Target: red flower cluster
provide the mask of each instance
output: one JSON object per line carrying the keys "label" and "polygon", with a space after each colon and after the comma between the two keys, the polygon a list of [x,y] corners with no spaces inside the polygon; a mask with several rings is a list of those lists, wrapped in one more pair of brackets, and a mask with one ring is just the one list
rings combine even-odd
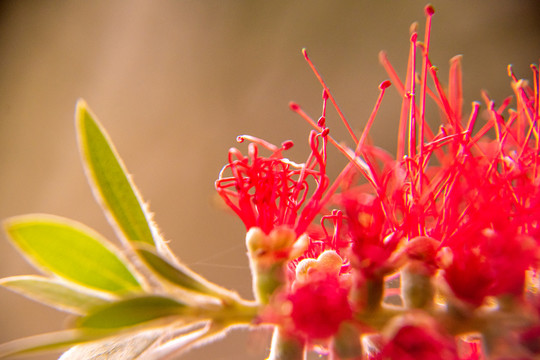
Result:
{"label": "red flower cluster", "polygon": [[[286,226],[299,236],[308,233],[309,243],[302,255],[289,263],[292,274],[280,289],[280,300],[289,302],[288,312],[293,324],[288,330],[309,340],[329,338],[337,334],[342,322],[358,318],[358,332],[374,331],[368,316],[364,316],[366,300],[356,298],[367,295],[362,288],[384,280],[384,276],[404,269],[425,280],[424,285],[443,295],[448,305],[464,304],[473,311],[485,304],[488,296],[500,301],[509,297],[520,302],[525,301],[527,271],[537,269],[540,253],[540,112],[539,70],[532,65],[534,84],[519,80],[509,68],[517,107],[510,110],[511,97],[498,106],[484,93],[486,121],[481,120],[479,103],[474,102],[468,117],[462,113],[461,57],[452,58],[447,91],[429,58],[430,31],[433,7],[426,6],[427,21],[424,41],[420,42],[414,28],[411,37],[409,62],[405,82],[400,79],[384,53],[379,58],[403,100],[401,113],[396,158],[365,141],[390,81],[382,82],[380,96],[360,138],[353,133],[328,88],[304,51],[304,56],[323,86],[323,113],[316,122],[295,103],[290,107],[314,127],[309,138],[311,154],[305,163],[297,164],[285,159],[281,153],[292,145],[289,141],[278,147],[252,137],[238,137],[251,141],[247,158],[236,149],[229,150],[229,160],[216,184],[219,193],[249,228],[258,227],[268,234],[275,228]],[[432,327],[405,325],[383,339],[378,357],[394,359],[458,359],[457,350],[451,336],[460,334],[458,326],[445,324],[451,335],[442,335]],[[326,105],[329,100],[351,133],[355,145],[352,149],[339,144],[329,135],[326,126]],[[329,141],[351,161],[331,185],[326,172],[326,146]],[[440,108],[441,123],[438,129],[431,129],[426,120],[426,98],[431,98]],[[337,269],[320,265],[320,257],[330,250],[339,258]],[[331,236],[317,221],[333,218],[335,231]],[[435,306],[428,293],[424,302],[405,302],[405,310],[409,304],[426,304],[426,315]],[[263,157],[258,154],[258,145],[270,150],[270,156]],[[356,184],[359,173],[367,180],[369,186]],[[481,328],[473,324],[470,331],[482,332]],[[524,329],[512,329],[517,334]]]}
{"label": "red flower cluster", "polygon": [[434,324],[424,324],[424,326],[406,325],[400,327],[395,334],[391,337],[391,341],[386,344],[383,348],[380,355],[380,359],[423,360],[453,360],[458,358],[456,347],[452,338],[447,335],[445,336],[434,330]]}
{"label": "red flower cluster", "polygon": [[[319,213],[323,205],[321,201],[324,192],[328,185],[328,178],[326,174],[326,138],[327,132],[319,134],[312,130],[309,140],[312,153],[304,164],[297,164],[283,157],[283,151],[293,146],[292,141],[286,141],[279,147],[257,138],[245,135],[237,138],[238,142],[250,141],[247,158],[236,148],[229,149],[229,164],[224,167],[216,184],[216,188],[229,207],[235,211],[244,223],[247,229],[254,227],[259,227],[267,234],[273,229],[280,226],[286,226],[296,231],[297,235],[301,235]],[[258,145],[270,150],[271,155],[266,158],[259,155]],[[309,182],[315,181],[315,189],[310,195]],[[225,177],[227,169],[232,173],[230,177]]]}
{"label": "red flower cluster", "polygon": [[320,273],[318,274],[311,274],[310,279],[304,283],[297,284],[289,296],[289,300],[292,304],[291,315],[295,330],[310,338],[321,339],[327,338],[335,334],[338,330],[342,321],[349,320],[352,316],[352,311],[348,299],[348,288],[341,283],[338,276],[333,276],[330,274]]}

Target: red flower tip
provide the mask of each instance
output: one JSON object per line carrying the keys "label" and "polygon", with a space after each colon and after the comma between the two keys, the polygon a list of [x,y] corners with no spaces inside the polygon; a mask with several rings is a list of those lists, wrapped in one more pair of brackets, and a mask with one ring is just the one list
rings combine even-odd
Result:
{"label": "red flower tip", "polygon": [[322,95],[323,101],[328,99],[329,98],[329,94],[327,90],[325,89],[323,89],[323,93]]}
{"label": "red flower tip", "polygon": [[305,59],[309,61],[309,58],[307,53],[307,49],[305,48],[303,48],[302,51],[302,53],[305,58]]}
{"label": "red flower tip", "polygon": [[412,43],[416,43],[418,35],[416,32],[413,32],[410,38],[410,40]]}
{"label": "red flower tip", "polygon": [[426,5],[425,10],[424,8],[426,16],[431,16],[433,15],[435,11],[433,6],[431,4],[427,4],[429,5]]}
{"label": "red flower tip", "polygon": [[282,149],[284,150],[288,150],[294,146],[294,145],[293,141],[288,140],[288,141],[283,142],[282,145]]}
{"label": "red flower tip", "polygon": [[299,108],[299,105],[296,103],[291,101],[290,103],[289,101],[289,107],[291,110],[296,112]]}
{"label": "red flower tip", "polygon": [[391,87],[391,82],[390,80],[386,80],[384,81],[379,85],[379,89],[383,90],[389,87],[390,85]]}

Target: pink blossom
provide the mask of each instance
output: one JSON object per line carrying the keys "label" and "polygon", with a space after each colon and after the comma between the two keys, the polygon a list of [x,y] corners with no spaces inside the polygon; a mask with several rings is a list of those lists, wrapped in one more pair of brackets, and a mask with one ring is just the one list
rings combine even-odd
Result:
{"label": "pink blossom", "polygon": [[403,325],[394,335],[381,351],[381,359],[388,359],[413,360],[459,360],[453,338],[447,335],[446,336],[427,326]]}
{"label": "pink blossom", "polygon": [[348,301],[348,289],[340,283],[339,278],[328,274],[320,273],[321,274],[311,275],[310,279],[304,283],[300,284],[294,288],[289,297],[292,307],[290,315],[294,325],[294,329],[299,333],[310,339],[324,339],[335,334],[343,321],[348,320],[352,317],[352,312],[351,307]]}
{"label": "pink blossom", "polygon": [[[273,229],[280,226],[286,226],[295,230],[297,235],[302,235],[324,205],[321,200],[328,185],[328,178],[326,174],[326,132],[319,133],[312,131],[309,138],[311,153],[306,162],[301,164],[295,163],[283,157],[283,152],[294,145],[291,141],[284,142],[280,148],[260,139],[249,136],[238,136],[238,142],[249,140],[248,155],[244,156],[237,148],[229,149],[229,162],[222,170],[219,178],[216,182],[216,188],[219,194],[230,208],[238,215],[248,229],[252,227],[259,227],[267,234]],[[266,157],[259,154],[259,146],[263,147],[270,151],[270,155]],[[231,173],[230,177],[225,175],[227,171]]]}

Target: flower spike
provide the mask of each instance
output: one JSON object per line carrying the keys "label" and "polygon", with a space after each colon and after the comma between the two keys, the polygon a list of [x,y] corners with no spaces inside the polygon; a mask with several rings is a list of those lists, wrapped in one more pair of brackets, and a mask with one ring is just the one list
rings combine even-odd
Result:
{"label": "flower spike", "polygon": [[[430,59],[433,6],[426,5],[424,39],[420,40],[418,22],[410,27],[409,56],[403,82],[383,51],[378,56],[390,79],[379,84],[379,95],[361,133],[356,135],[304,48],[302,54],[322,87],[321,116],[311,117],[294,101],[288,106],[312,127],[307,138],[308,157],[301,163],[285,157],[294,142],[287,140],[278,145],[251,135],[237,136],[238,148],[231,148],[214,186],[226,205],[237,214],[246,227],[245,242],[251,271],[254,300],[244,300],[236,293],[208,281],[179,262],[158,233],[111,141],[81,101],[77,113],[86,165],[94,187],[123,242],[122,249],[75,221],[41,215],[13,218],[4,224],[9,238],[30,261],[49,276],[16,276],[0,280],[0,285],[75,315],[72,330],[0,344],[0,359],[36,350],[76,344],[61,359],[85,359],[97,352],[124,359],[169,359],[192,347],[219,337],[232,327],[274,327],[269,360],[305,360],[309,350],[334,360],[465,360],[540,359],[540,300],[538,280],[540,269],[540,83],[538,66],[531,64],[532,82],[520,79],[509,64],[508,69],[513,95],[498,103],[483,90],[480,95],[486,105],[473,101],[469,113],[464,115],[461,55],[451,59],[447,85]],[[386,91],[393,83],[401,99],[396,157],[380,148],[369,137]],[[331,137],[327,105],[333,106],[353,140],[351,147]],[[326,150],[332,143],[349,161],[331,182],[331,157]],[[427,102],[431,100],[440,112],[440,125],[431,128]]]}

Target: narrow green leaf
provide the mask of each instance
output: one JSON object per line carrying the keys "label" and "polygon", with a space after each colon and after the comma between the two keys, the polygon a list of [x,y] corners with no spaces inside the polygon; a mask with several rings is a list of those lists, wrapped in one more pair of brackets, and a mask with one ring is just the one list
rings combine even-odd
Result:
{"label": "narrow green leaf", "polygon": [[141,286],[120,256],[120,251],[94,231],[87,227],[74,221],[63,218],[44,215],[29,215],[8,219],[5,224],[7,232],[12,241],[32,263],[42,270],[83,286],[114,293],[123,293],[141,290]]}
{"label": "narrow green leaf", "polygon": [[150,223],[150,217],[146,212],[142,200],[135,186],[128,175],[127,171],[114,146],[106,132],[89,109],[85,101],[79,99],[76,109],[76,122],[80,149],[86,172],[95,194],[104,209],[128,241],[140,242],[155,245]]}
{"label": "narrow green leaf", "polygon": [[24,296],[61,310],[77,314],[85,314],[93,308],[104,305],[111,300],[73,287],[69,286],[63,281],[39,276],[30,275],[26,276],[17,276],[0,279],[0,285],[5,287]]}
{"label": "narrow green leaf", "polygon": [[120,301],[104,306],[93,311],[84,317],[78,319],[77,324],[78,328],[84,328],[90,330],[105,330],[118,329],[138,325],[150,321],[172,316],[187,315],[192,313],[192,309],[186,305],[170,298],[158,296],[143,296]]}
{"label": "narrow green leaf", "polygon": [[234,294],[211,283],[186,267],[179,265],[174,266],[151,250],[141,249],[137,249],[137,252],[148,266],[156,273],[163,278],[176,285],[182,288],[208,295],[215,296],[219,298],[226,297],[230,297]]}

